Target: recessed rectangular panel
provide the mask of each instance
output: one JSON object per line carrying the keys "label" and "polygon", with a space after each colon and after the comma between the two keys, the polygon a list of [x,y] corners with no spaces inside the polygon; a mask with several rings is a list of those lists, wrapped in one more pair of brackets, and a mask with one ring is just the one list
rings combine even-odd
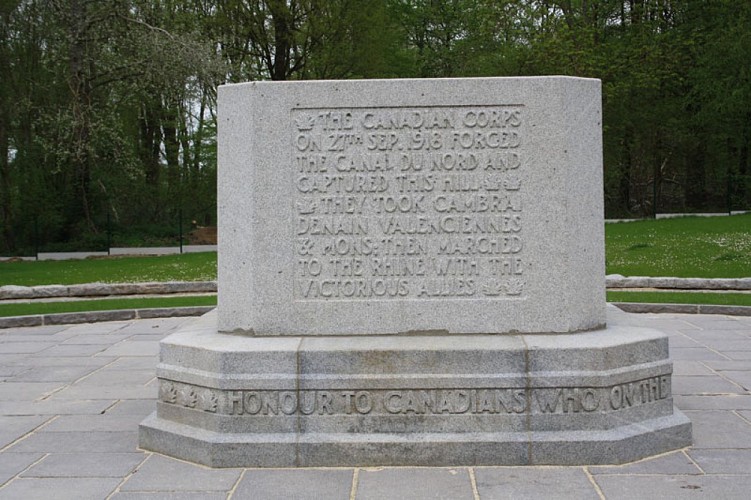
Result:
{"label": "recessed rectangular panel", "polygon": [[294,212],[294,300],[409,300],[493,298],[522,298],[524,287],[523,191],[520,177],[525,159],[523,106],[454,107],[305,108],[292,110],[291,153]]}

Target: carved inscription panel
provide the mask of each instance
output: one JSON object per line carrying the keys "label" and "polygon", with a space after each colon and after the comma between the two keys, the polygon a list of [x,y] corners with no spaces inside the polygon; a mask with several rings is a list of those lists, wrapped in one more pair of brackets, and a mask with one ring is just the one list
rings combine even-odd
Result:
{"label": "carved inscription panel", "polygon": [[499,388],[461,389],[310,390],[300,391],[256,390],[217,390],[164,380],[160,383],[160,398],[162,402],[209,412],[230,415],[342,415],[361,414],[388,415],[535,414],[607,413],[655,402],[671,397],[671,381],[669,376],[663,375],[606,387]]}
{"label": "carved inscription panel", "polygon": [[469,298],[492,298],[513,299],[523,297],[529,266],[524,257],[523,177],[529,161],[524,149],[525,118],[523,105],[468,107],[293,109],[291,147],[294,192],[294,300],[318,300]]}

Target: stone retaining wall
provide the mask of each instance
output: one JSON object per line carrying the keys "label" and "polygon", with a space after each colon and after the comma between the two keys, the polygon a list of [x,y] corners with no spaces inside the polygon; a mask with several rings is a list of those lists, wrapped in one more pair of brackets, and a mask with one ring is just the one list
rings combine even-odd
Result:
{"label": "stone retaining wall", "polygon": [[107,321],[124,321],[136,319],[159,318],[190,316],[200,316],[212,310],[216,306],[197,306],[191,307],[156,308],[82,312],[10,317],[0,317],[0,329],[52,325],[91,323]]}
{"label": "stone retaining wall", "polygon": [[747,278],[732,278],[726,279],[659,277],[643,277],[639,276],[631,277],[626,277],[619,275],[608,275],[606,278],[606,286],[608,289],[629,288],[649,288],[668,289],[691,290],[725,290],[729,291],[740,290],[751,290],[751,277]]}
{"label": "stone retaining wall", "polygon": [[194,282],[157,282],[135,283],[117,283],[113,284],[101,283],[96,283],[69,285],[48,285],[28,287],[24,286],[8,285],[0,287],[0,300],[78,297],[99,297],[125,295],[165,294],[186,293],[215,293],[217,289],[216,281],[196,281]]}

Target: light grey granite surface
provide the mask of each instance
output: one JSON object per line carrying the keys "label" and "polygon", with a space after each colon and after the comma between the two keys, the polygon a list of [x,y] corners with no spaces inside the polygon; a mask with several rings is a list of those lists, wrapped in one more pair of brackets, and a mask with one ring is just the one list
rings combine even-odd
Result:
{"label": "light grey granite surface", "polygon": [[563,77],[505,78],[278,82],[257,82],[220,87],[218,133],[219,329],[257,335],[362,335],[425,332],[458,334],[581,331],[603,326],[605,304],[600,80]]}

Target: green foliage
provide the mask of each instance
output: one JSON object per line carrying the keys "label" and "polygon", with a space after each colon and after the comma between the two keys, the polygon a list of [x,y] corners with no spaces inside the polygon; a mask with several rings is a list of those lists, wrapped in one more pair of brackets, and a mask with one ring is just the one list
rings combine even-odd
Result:
{"label": "green foliage", "polygon": [[621,223],[606,224],[606,261],[607,273],[629,276],[658,276],[728,278],[747,277],[751,275],[751,214],[722,217],[690,217]]}
{"label": "green foliage", "polygon": [[100,244],[108,219],[125,233],[140,226],[171,226],[178,214],[209,226],[216,222],[216,85],[251,80],[496,76],[563,74],[602,79],[603,105],[605,205],[608,217],[646,216],[659,212],[729,211],[751,207],[751,2],[728,0],[600,0],[596,1],[470,0],[177,0],[26,0],[0,3],[0,199],[0,255],[68,244]]}
{"label": "green foliage", "polygon": [[0,304],[0,317],[49,314],[76,312],[101,311],[128,309],[205,306],[211,306],[216,305],[216,295],[208,296],[154,297],[156,298],[86,300],[58,302],[39,302],[4,304]]}
{"label": "green foliage", "polygon": [[156,281],[195,281],[216,280],[217,264],[215,252],[205,252],[162,256],[93,258],[84,260],[44,261],[0,262],[0,286],[5,285],[33,286],[37,285],[56,284],[66,285],[96,282],[113,283],[147,282]]}

